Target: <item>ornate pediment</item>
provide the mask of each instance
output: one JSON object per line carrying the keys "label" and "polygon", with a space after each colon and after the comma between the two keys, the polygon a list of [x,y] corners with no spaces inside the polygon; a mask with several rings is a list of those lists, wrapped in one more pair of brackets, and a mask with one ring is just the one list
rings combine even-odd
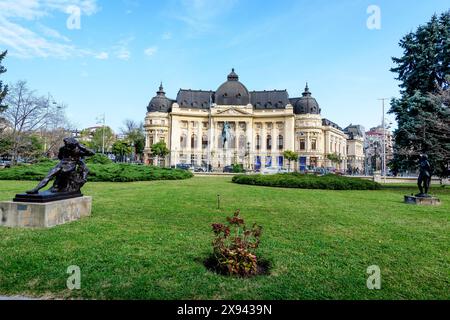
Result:
{"label": "ornate pediment", "polygon": [[227,115],[234,116],[250,116],[251,114],[239,108],[235,108],[231,107],[224,110],[217,111],[216,115],[225,116],[229,116]]}

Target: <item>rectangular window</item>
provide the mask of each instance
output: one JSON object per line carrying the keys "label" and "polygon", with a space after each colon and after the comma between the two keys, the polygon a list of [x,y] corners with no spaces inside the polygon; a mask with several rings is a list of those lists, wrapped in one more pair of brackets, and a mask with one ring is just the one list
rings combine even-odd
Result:
{"label": "rectangular window", "polygon": [[307,158],[305,157],[300,157],[299,160],[299,168],[301,172],[304,172],[306,169]]}
{"label": "rectangular window", "polygon": [[317,150],[317,141],[316,139],[312,139],[311,144],[311,150]]}
{"label": "rectangular window", "polygon": [[306,144],[305,139],[300,139],[300,150],[305,150],[306,148]]}
{"label": "rectangular window", "polygon": [[260,156],[256,156],[255,161],[255,170],[260,170],[261,168],[261,158]]}
{"label": "rectangular window", "polygon": [[278,159],[278,167],[283,167],[283,163],[284,159],[283,156],[279,156]]}
{"label": "rectangular window", "polygon": [[272,158],[271,156],[267,156],[266,159],[266,167],[272,167]]}

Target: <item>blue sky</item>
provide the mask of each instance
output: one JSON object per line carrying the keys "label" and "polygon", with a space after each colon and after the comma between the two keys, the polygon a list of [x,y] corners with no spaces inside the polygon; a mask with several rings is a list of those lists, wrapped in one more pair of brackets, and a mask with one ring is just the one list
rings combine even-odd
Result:
{"label": "blue sky", "polygon": [[[440,13],[450,8],[448,0],[397,0],[393,1],[339,0],[292,1],[228,0],[171,0],[165,1],[123,0],[0,0],[0,50],[8,49],[10,53],[5,63],[8,71],[4,77],[10,83],[24,78],[32,88],[43,94],[51,92],[55,99],[66,103],[71,121],[79,128],[95,125],[99,115],[105,113],[107,123],[117,131],[125,118],[143,121],[147,105],[162,80],[168,96],[174,99],[180,88],[216,90],[233,66],[248,90],[287,89],[291,97],[300,96],[307,80],[313,95],[322,107],[322,115],[344,127],[351,123],[364,125],[367,129],[381,123],[381,103],[378,98],[398,96],[398,84],[389,70],[392,65],[391,57],[402,55],[397,41],[406,33],[429,20],[433,13]],[[366,8],[375,4],[381,9],[381,29],[371,31],[366,24],[369,15]],[[78,8],[80,13],[80,25],[68,24],[68,18],[77,17]]]}

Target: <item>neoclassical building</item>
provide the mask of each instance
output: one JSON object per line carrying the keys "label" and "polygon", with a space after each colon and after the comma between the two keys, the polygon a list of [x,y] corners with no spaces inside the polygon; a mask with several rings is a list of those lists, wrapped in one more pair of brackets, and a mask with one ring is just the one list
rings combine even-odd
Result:
{"label": "neoclassical building", "polygon": [[[227,79],[216,91],[188,90],[181,89],[175,99],[171,99],[166,96],[162,84],[156,94],[149,103],[145,120],[146,139],[145,162],[154,165],[157,158],[151,155],[151,145],[163,140],[171,151],[167,159],[161,159],[163,165],[174,166],[181,163],[209,166],[217,170],[231,164],[243,164],[246,169],[258,169],[273,166],[287,167],[287,162],[283,157],[283,152],[287,150],[295,151],[298,155],[297,164],[291,163],[292,168],[303,170],[308,167],[335,167],[341,170],[347,169],[348,150],[357,150],[347,147],[348,143],[359,143],[359,140],[351,140],[341,127],[321,116],[321,110],[318,103],[311,93],[307,85],[301,97],[290,98],[286,90],[261,91],[250,91],[240,81],[233,68]],[[337,154],[343,160],[339,163],[328,160],[328,154]],[[229,129],[226,142],[223,138],[225,124]]]}

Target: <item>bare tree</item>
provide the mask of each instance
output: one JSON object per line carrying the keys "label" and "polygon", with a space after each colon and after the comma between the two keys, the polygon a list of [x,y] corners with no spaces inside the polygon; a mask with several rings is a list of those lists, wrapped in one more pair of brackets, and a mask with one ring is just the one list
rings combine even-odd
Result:
{"label": "bare tree", "polygon": [[43,148],[45,155],[51,158],[56,156],[60,148],[63,144],[63,139],[71,135],[71,129],[72,125],[69,121],[66,116],[65,111],[67,107],[65,104],[59,103],[61,104],[53,104],[54,107],[52,108],[55,112],[49,115],[43,128],[41,128],[41,136],[43,140],[44,147]]}
{"label": "bare tree", "polygon": [[12,144],[11,151],[12,163],[15,164],[21,150],[26,149],[29,139],[25,139],[32,134],[37,132],[45,127],[49,120],[52,119],[57,112],[57,108],[51,102],[50,94],[48,97],[41,96],[37,96],[35,92],[28,87],[26,81],[20,81],[10,86],[9,93],[5,100],[8,105],[8,109],[4,113],[4,115],[11,125],[12,129]]}

